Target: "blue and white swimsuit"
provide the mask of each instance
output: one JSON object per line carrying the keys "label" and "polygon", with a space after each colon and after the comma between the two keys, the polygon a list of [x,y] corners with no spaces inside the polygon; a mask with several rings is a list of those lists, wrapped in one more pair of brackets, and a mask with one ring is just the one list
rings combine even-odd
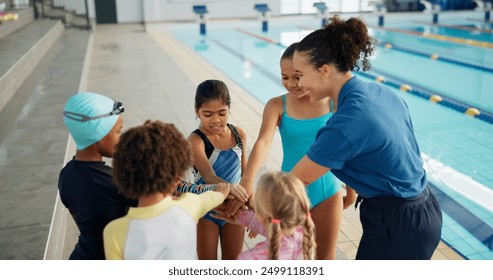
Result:
{"label": "blue and white swimsuit", "polygon": [[[237,183],[240,181],[242,173],[241,167],[242,149],[243,146],[242,141],[236,129],[233,125],[228,123],[227,126],[232,132],[235,138],[237,144],[233,147],[227,150],[220,150],[214,147],[210,141],[204,133],[198,129],[192,132],[200,136],[204,143],[205,147],[205,151],[211,165],[217,176],[230,183]],[[204,184],[206,183],[199,172],[194,168],[193,172],[196,184]],[[221,227],[227,222],[210,217],[211,211],[204,216],[205,218],[211,220]]]}

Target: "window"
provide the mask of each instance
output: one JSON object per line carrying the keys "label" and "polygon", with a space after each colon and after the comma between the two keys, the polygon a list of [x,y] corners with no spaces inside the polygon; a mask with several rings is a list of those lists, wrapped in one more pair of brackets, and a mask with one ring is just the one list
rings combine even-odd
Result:
{"label": "window", "polygon": [[351,12],[371,11],[375,8],[370,3],[375,1],[369,0],[329,0],[325,1],[313,0],[281,0],[281,14],[314,14],[318,12],[314,6],[313,8],[313,3],[318,2],[325,2],[328,8],[328,13]]}

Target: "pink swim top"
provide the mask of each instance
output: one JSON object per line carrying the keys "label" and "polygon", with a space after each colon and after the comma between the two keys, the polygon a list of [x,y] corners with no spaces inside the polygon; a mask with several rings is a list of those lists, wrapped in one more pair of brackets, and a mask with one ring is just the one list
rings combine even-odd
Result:
{"label": "pink swim top", "polygon": [[[281,244],[279,251],[279,260],[298,260],[303,259],[303,252],[302,248],[303,236],[303,228],[299,225],[291,236],[286,236],[282,237]],[[240,211],[236,219],[238,223],[243,225],[255,232],[264,236],[266,236],[266,230],[262,224],[255,218],[255,213],[252,211]],[[241,253],[238,258],[240,260],[265,260],[269,258],[269,241],[267,240],[257,244],[255,247],[247,251]]]}

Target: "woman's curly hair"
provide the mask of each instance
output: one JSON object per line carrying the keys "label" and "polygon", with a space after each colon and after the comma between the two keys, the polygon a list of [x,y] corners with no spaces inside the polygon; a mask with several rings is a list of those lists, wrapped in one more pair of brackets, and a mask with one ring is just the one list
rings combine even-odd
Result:
{"label": "woman's curly hair", "polygon": [[185,173],[192,165],[192,154],[189,143],[173,124],[169,124],[158,121],[153,121],[148,120],[142,125],[131,128],[121,135],[120,140],[116,147],[113,160],[113,178],[118,185],[121,192],[128,198],[135,199],[158,192],[167,193],[171,193],[176,186],[177,180],[182,177]]}
{"label": "woman's curly hair", "polygon": [[369,59],[375,49],[372,44],[373,40],[369,35],[367,27],[360,19],[354,18],[343,20],[337,15],[331,18],[330,23],[325,26],[325,28],[314,31],[301,40],[296,47],[296,51],[303,52],[307,52],[313,65],[318,68],[326,64],[333,64],[340,72],[346,72],[355,69],[360,70],[361,64],[364,71],[368,71],[371,67]]}

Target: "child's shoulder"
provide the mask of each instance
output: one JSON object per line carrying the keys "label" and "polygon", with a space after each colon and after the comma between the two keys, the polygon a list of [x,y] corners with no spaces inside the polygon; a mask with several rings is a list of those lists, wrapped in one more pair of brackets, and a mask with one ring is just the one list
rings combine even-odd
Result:
{"label": "child's shoulder", "polygon": [[191,142],[192,145],[203,142],[204,139],[205,141],[206,135],[199,129],[195,129],[197,130],[192,131],[188,137],[188,141]]}
{"label": "child's shoulder", "polygon": [[233,133],[239,137],[240,139],[241,137],[242,142],[245,142],[246,140],[246,133],[244,129],[236,125],[234,125],[229,123],[228,125]]}
{"label": "child's shoulder", "polygon": [[287,92],[286,94],[283,94],[272,98],[268,100],[267,104],[271,104],[282,105],[287,97],[288,96]]}
{"label": "child's shoulder", "polygon": [[176,202],[178,202],[190,200],[194,200],[198,199],[198,194],[192,193],[184,193],[180,195],[176,200]]}
{"label": "child's shoulder", "polygon": [[270,99],[269,99],[265,105],[267,107],[277,107],[281,106],[281,108],[283,104],[287,94],[282,94],[284,95],[277,96]]}
{"label": "child's shoulder", "polygon": [[189,137],[193,137],[193,136],[197,137],[201,135],[200,134],[204,133],[199,129],[201,128],[198,128],[196,129],[191,132],[190,131]]}
{"label": "child's shoulder", "polygon": [[224,201],[224,196],[220,192],[212,191],[207,191],[200,194],[188,193],[182,194],[179,198],[174,201],[176,205],[193,212],[199,211],[204,207],[211,209],[219,204]]}
{"label": "child's shoulder", "polygon": [[103,234],[105,235],[109,234],[113,234],[116,232],[125,232],[131,219],[129,215],[126,215],[119,218],[117,218],[111,221],[104,227]]}
{"label": "child's shoulder", "polygon": [[285,102],[283,98],[287,95],[282,95],[280,96],[274,97],[269,100],[266,104],[264,108],[264,113],[274,112],[278,113],[283,111],[284,102]]}
{"label": "child's shoulder", "polygon": [[107,165],[103,162],[96,162],[80,161],[73,159],[66,164],[60,171],[60,176],[80,176],[86,180],[95,176],[101,176],[101,174],[107,176],[112,177],[112,170],[113,170],[111,166]]}
{"label": "child's shoulder", "polygon": [[234,133],[234,129],[235,130],[240,133],[243,132],[243,133],[246,131],[239,126],[235,124],[229,123],[228,122],[228,126]]}

